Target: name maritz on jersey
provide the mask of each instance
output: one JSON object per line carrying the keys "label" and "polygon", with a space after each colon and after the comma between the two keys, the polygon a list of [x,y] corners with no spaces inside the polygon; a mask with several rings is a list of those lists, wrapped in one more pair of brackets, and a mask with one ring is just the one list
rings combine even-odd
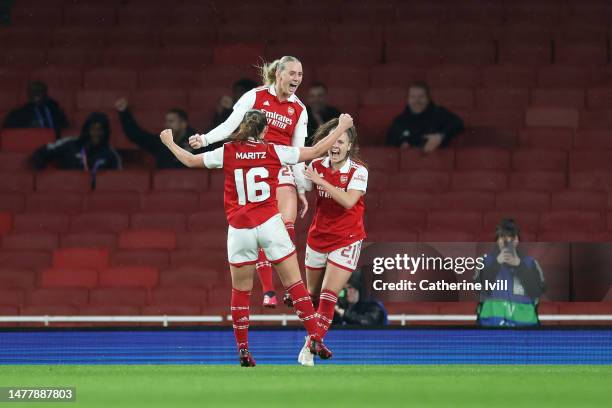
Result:
{"label": "name maritz on jersey", "polygon": [[292,119],[276,112],[272,112],[268,111],[262,109],[267,119],[269,125],[277,127],[284,130],[287,126],[292,124]]}
{"label": "name maritz on jersey", "polygon": [[265,159],[266,157],[266,152],[237,152],[236,155],[236,159],[246,160],[250,160]]}

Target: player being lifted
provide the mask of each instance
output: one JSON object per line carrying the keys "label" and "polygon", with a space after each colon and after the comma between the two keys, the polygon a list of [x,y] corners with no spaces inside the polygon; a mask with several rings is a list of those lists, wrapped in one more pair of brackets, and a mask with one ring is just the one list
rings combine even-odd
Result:
{"label": "player being lifted", "polygon": [[[278,145],[303,147],[307,134],[307,113],[305,107],[295,94],[302,81],[303,72],[301,62],[295,57],[285,56],[269,64],[262,64],[261,73],[264,85],[247,92],[234,105],[232,113],[227,120],[206,134],[192,136],[189,141],[192,148],[197,148],[226,139],[238,128],[246,112],[250,109],[259,109],[266,115],[268,126],[264,141]],[[284,166],[279,173],[278,188],[276,194],[279,210],[291,239],[295,245],[295,232],[294,225],[297,215],[298,202],[296,192],[302,204],[301,217],[308,211],[308,203],[304,194],[303,163],[293,166]],[[277,299],[273,284],[271,266],[263,251],[260,251],[256,267],[264,293],[263,305],[267,307],[276,307]]]}
{"label": "player being lifted", "polygon": [[[316,188],[317,197],[315,214],[308,233],[305,263],[308,291],[317,310],[317,337],[323,340],[333,319],[338,294],[347,283],[358,262],[362,240],[366,237],[363,219],[365,207],[364,200],[368,178],[368,170],[360,159],[355,127],[350,127],[338,138],[324,157],[313,160],[306,171],[307,189],[311,189],[313,183]],[[320,126],[314,136],[315,143],[327,137],[339,127],[339,119],[334,119]],[[297,359],[301,364],[310,366],[314,364],[312,345],[308,337]]]}
{"label": "player being lifted", "polygon": [[268,127],[265,114],[258,110],[248,110],[237,132],[231,137],[230,141],[214,151],[194,155],[175,144],[171,130],[164,130],[160,136],[163,142],[182,163],[189,167],[223,168],[225,176],[224,194],[225,210],[228,222],[227,249],[232,281],[231,312],[235,337],[239,352],[239,359],[242,366],[255,366],[255,361],[248,350],[249,302],[259,250],[263,250],[267,258],[273,263],[283,285],[293,300],[295,311],[308,332],[309,348],[319,355],[325,356],[332,354],[317,336],[317,320],[311,299],[302,280],[293,242],[290,238],[278,209],[275,194],[278,183],[278,174],[284,165],[292,165],[319,157],[324,154],[345,131],[353,126],[352,118],[346,114],[341,115],[336,129],[312,147],[302,147],[282,146],[262,141]]}

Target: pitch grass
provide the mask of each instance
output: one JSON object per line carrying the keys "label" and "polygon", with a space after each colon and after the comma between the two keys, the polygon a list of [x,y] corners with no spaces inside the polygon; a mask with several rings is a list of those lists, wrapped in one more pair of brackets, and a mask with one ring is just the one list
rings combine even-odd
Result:
{"label": "pitch grass", "polygon": [[606,366],[335,366],[331,365],[308,368],[296,366],[259,366],[247,369],[236,366],[146,366],[105,365],[101,366],[0,366],[0,386],[77,386],[77,403],[0,403],[0,407],[8,406],[94,407],[249,407],[281,407],[285,408],[308,407],[435,407],[598,407],[611,406],[612,366]]}

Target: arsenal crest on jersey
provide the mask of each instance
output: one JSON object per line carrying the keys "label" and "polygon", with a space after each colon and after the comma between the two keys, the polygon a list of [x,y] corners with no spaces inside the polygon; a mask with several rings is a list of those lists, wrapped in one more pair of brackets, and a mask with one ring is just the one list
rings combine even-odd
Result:
{"label": "arsenal crest on jersey", "polygon": [[288,110],[288,115],[290,115],[290,116],[294,114],[295,112],[294,108],[290,106],[289,105],[287,112]]}
{"label": "arsenal crest on jersey", "polygon": [[348,179],[348,175],[341,175],[340,177],[340,181],[342,184],[347,183]]}

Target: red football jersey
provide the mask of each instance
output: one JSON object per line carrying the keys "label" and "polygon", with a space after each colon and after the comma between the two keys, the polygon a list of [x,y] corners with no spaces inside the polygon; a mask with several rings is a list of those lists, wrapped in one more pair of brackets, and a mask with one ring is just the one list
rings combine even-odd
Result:
{"label": "red football jersey", "polygon": [[306,132],[307,122],[307,116],[305,107],[296,95],[291,95],[286,101],[280,102],[277,97],[273,86],[262,86],[251,91],[255,96],[245,94],[245,97],[239,101],[236,105],[253,103],[248,108],[261,110],[266,116],[268,124],[268,130],[264,137],[266,142],[287,146],[292,146],[295,130],[298,125]]}
{"label": "red football jersey", "polygon": [[[331,198],[323,188],[316,186],[317,194],[316,208],[314,217],[308,233],[307,243],[309,247],[318,252],[327,253],[349,245],[357,241],[364,239],[366,235],[363,220],[365,207],[363,194],[350,210],[343,207]],[[329,157],[312,160],[311,166],[317,173],[334,186],[345,191],[350,190],[359,190],[365,192],[367,188],[368,172],[366,167],[349,159],[337,172],[330,166]]]}
{"label": "red football jersey", "polygon": [[253,140],[246,142],[232,141],[213,151],[204,153],[204,163],[207,168],[223,168],[225,176],[224,191],[225,210],[228,222],[233,228],[253,228],[263,223],[278,213],[276,197],[276,189],[278,182],[278,172],[283,165],[289,165],[297,163],[301,149],[296,147],[275,145]]}

